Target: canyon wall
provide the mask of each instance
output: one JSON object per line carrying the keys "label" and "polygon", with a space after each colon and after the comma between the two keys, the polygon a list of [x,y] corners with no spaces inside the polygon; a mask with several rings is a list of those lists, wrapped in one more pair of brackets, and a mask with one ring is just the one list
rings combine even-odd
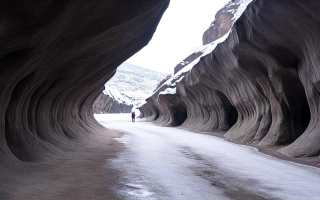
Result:
{"label": "canyon wall", "polygon": [[179,71],[175,70],[175,74],[161,86],[155,92],[140,109],[142,118],[146,116],[148,120],[164,126],[176,126],[197,131],[226,131],[224,138],[239,143],[260,146],[282,146],[279,151],[288,156],[297,157],[320,156],[320,125],[319,121],[320,107],[320,48],[320,13],[320,2],[311,0],[258,0],[252,1],[238,0],[231,2],[218,12],[215,20],[204,34],[203,39],[204,46],[199,50],[203,53],[197,58],[192,58],[185,67],[179,67]]}
{"label": "canyon wall", "polygon": [[92,104],[101,93],[104,85],[113,75],[119,65],[146,45],[150,40],[163,13],[169,4],[169,0],[152,0],[130,1],[111,0],[105,1],[89,1],[85,0],[73,1],[60,1],[46,0],[44,1],[2,1],[0,8],[1,31],[0,36],[1,45],[0,58],[1,80],[0,133],[0,180],[6,172],[22,169],[23,161],[32,162],[44,161],[53,158],[49,155],[58,155],[65,150],[71,149],[74,144],[84,136],[96,132],[103,128],[93,119]]}
{"label": "canyon wall", "polygon": [[93,105],[93,112],[94,114],[109,113],[129,113],[132,111],[133,105],[129,105],[124,103],[119,102],[114,99],[103,93],[101,93],[95,101]]}

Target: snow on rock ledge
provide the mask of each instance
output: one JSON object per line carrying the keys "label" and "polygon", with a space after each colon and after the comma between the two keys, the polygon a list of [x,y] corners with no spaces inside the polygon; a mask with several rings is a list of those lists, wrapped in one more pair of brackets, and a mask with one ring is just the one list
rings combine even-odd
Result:
{"label": "snow on rock ledge", "polygon": [[[245,144],[249,143],[260,146],[268,146],[287,145],[279,151],[291,157],[316,156],[320,155],[320,83],[320,58],[320,27],[319,2],[310,0],[300,1],[270,0],[240,1],[231,2],[217,14],[216,19],[203,36],[204,48],[209,45],[208,52],[204,53],[171,77],[147,100],[147,104],[141,107],[142,115],[156,123],[168,126],[178,126],[197,131],[212,131],[216,130],[227,131],[225,137],[230,140]],[[176,95],[160,94],[161,92],[176,86]],[[223,37],[227,38],[221,43]]]}
{"label": "snow on rock ledge", "polygon": [[93,112],[94,114],[107,113],[130,113],[133,107],[133,105],[131,101],[127,98],[121,95],[119,91],[114,90],[110,88],[106,87],[105,89],[98,97],[95,101],[93,105]]}

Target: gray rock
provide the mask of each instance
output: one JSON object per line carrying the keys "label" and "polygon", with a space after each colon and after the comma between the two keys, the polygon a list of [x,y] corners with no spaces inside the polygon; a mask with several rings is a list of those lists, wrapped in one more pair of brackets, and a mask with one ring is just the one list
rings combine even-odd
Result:
{"label": "gray rock", "polygon": [[[225,138],[240,143],[267,146],[287,145],[278,151],[291,157],[317,156],[320,154],[320,125],[319,121],[320,103],[320,81],[319,64],[320,51],[318,47],[320,43],[320,17],[319,13],[320,3],[312,0],[301,1],[297,0],[290,1],[280,0],[257,0],[252,2],[233,26],[230,25],[234,19],[233,12],[227,12],[233,9],[244,9],[239,3],[249,2],[240,0],[229,4],[218,13],[213,24],[205,33],[203,38],[204,44],[208,45],[229,31],[227,27],[231,27],[231,31],[226,40],[209,53],[199,57],[197,62],[190,71],[184,73],[170,82],[170,79],[164,84],[149,98],[146,105],[142,106],[142,115],[147,116],[149,120],[155,119],[155,123],[168,126],[181,126],[192,130],[205,131],[226,130]],[[176,88],[176,94],[160,94],[170,87]],[[175,80],[180,80],[177,84]]]}
{"label": "gray rock", "polygon": [[103,93],[101,93],[95,101],[93,105],[93,113],[96,114],[115,113],[129,113],[132,111],[133,105],[129,105],[122,103],[119,102],[114,99]]}
{"label": "gray rock", "polygon": [[12,168],[21,161],[38,161],[43,160],[62,151],[70,148],[70,143],[102,127],[93,118],[92,106],[95,100],[101,93],[104,85],[113,75],[119,65],[146,45],[150,40],[164,11],[168,7],[169,0],[152,0],[130,1],[111,0],[105,1],[89,1],[85,0],[73,1],[6,1],[1,1],[0,12],[1,29],[0,36],[1,49],[0,54],[0,63],[1,69],[0,78],[1,92],[0,121],[0,170],[5,173],[4,165]]}

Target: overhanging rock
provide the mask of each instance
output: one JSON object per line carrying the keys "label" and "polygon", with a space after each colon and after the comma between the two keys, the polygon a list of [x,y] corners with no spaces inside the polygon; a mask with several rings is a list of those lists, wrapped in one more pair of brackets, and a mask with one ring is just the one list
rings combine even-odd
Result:
{"label": "overhanging rock", "polygon": [[[0,58],[1,74],[0,139],[0,163],[11,168],[22,161],[36,161],[45,159],[47,156],[63,149],[70,148],[70,142],[76,140],[100,127],[93,117],[92,110],[92,104],[101,92],[106,81],[112,77],[117,67],[149,42],[163,13],[168,6],[169,0],[151,0],[129,1],[112,0],[104,1],[89,1],[85,0],[73,1],[5,1],[1,3],[0,10],[1,31],[0,36],[1,45]],[[1,168],[2,173],[6,170]]]}
{"label": "overhanging rock", "polygon": [[[154,122],[174,127],[177,109],[185,108],[187,116],[181,127],[199,131],[209,131],[222,130],[226,131],[225,138],[240,143],[268,146],[288,145],[278,151],[284,154],[294,157],[315,156],[320,155],[320,125],[319,121],[320,103],[320,81],[319,64],[320,51],[318,47],[320,43],[320,12],[320,2],[309,0],[302,1],[270,0],[243,1],[239,0],[231,2],[217,14],[216,19],[205,33],[203,37],[204,46],[200,48],[202,55],[195,59],[165,82],[148,100],[148,105],[142,107],[143,114],[149,109],[145,115],[157,120]],[[176,93],[164,93],[168,88],[176,88]]]}

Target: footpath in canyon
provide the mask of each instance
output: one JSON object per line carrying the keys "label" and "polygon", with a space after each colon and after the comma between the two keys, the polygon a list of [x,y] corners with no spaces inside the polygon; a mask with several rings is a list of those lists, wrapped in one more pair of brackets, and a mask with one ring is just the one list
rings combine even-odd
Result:
{"label": "footpath in canyon", "polygon": [[211,135],[197,133],[179,128],[157,126],[149,122],[139,119],[134,123],[130,122],[130,114],[113,114],[109,115],[95,115],[96,119],[102,124],[121,133],[121,137],[115,139],[123,145],[123,150],[117,153],[117,157],[108,160],[110,166],[121,171],[121,176],[114,188],[115,194],[121,199],[222,199],[292,199],[305,199],[314,200],[319,199],[320,193],[319,187],[320,175],[320,169],[283,160],[260,153],[256,148],[232,143]]}

